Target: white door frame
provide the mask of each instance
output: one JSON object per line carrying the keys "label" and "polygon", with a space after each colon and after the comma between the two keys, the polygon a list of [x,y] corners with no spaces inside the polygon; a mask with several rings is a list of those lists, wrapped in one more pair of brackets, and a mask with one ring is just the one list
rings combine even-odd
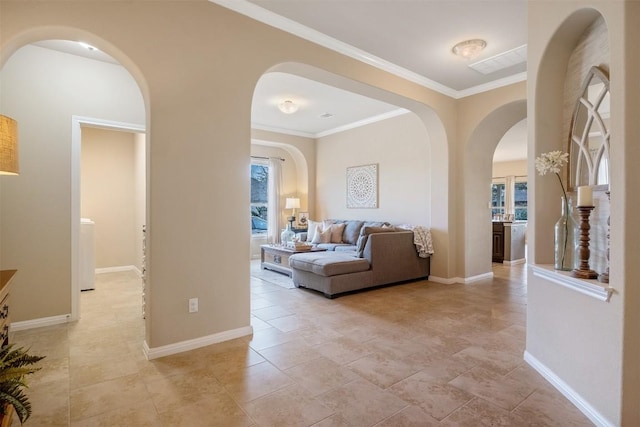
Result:
{"label": "white door frame", "polygon": [[[73,115],[72,122],[71,167],[71,316],[70,320],[75,321],[79,319],[80,309],[80,282],[79,243],[81,214],[80,201],[81,151],[81,127],[84,126],[109,130],[135,132],[136,133],[146,133],[146,129],[145,125],[135,124],[78,116]],[[145,168],[149,168],[145,160]]]}

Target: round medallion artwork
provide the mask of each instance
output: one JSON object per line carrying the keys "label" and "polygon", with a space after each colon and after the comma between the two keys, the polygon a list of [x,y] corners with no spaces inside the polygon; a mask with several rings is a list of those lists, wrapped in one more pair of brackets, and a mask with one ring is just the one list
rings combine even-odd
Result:
{"label": "round medallion artwork", "polygon": [[377,208],[377,164],[347,168],[347,208]]}

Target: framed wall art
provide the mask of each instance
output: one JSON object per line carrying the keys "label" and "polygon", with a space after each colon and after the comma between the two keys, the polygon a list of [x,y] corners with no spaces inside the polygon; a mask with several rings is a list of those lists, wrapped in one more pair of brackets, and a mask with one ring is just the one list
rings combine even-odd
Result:
{"label": "framed wall art", "polygon": [[297,228],[305,228],[305,230],[308,226],[308,219],[309,213],[307,212],[298,212],[297,221]]}
{"label": "framed wall art", "polygon": [[346,171],[347,183],[347,208],[378,208],[378,164],[370,164],[361,166],[348,167]]}

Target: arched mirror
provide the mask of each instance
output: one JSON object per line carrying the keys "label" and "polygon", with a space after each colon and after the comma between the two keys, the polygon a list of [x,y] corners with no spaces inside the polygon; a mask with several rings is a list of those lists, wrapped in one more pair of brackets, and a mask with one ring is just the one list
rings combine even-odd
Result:
{"label": "arched mirror", "polygon": [[594,66],[590,70],[581,89],[580,96],[575,106],[570,133],[569,150],[570,156],[569,179],[569,187],[575,190],[578,186],[587,185],[594,186],[594,190],[607,190],[610,182],[609,161],[609,143],[610,103],[609,80],[604,71]]}

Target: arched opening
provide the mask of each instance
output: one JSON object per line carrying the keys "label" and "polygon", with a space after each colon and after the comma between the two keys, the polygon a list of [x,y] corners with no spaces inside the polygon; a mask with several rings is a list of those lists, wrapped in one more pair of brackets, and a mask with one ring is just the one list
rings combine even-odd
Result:
{"label": "arched opening", "polygon": [[[308,65],[297,63],[281,63],[270,68],[267,72],[278,72],[287,73],[302,77],[360,95],[391,104],[410,111],[415,114],[426,132],[424,139],[425,143],[429,148],[427,166],[429,170],[428,198],[428,213],[421,219],[421,223],[430,227],[434,238],[434,243],[438,253],[431,261],[432,280],[451,277],[453,273],[452,261],[450,254],[451,249],[449,223],[450,218],[449,199],[449,168],[448,145],[444,125],[435,111],[428,106],[397,94],[388,92]],[[309,211],[317,211],[319,207],[313,206],[315,198],[315,184],[310,177],[308,194],[309,206]],[[311,170],[314,162],[308,162]]]}
{"label": "arched opening", "polygon": [[492,168],[494,153],[501,139],[509,129],[526,117],[527,113],[525,100],[510,103],[498,108],[486,116],[474,130],[466,145],[465,152],[465,183],[464,187],[465,201],[465,276],[466,280],[483,278],[491,274],[491,261],[492,233],[490,222]]}
{"label": "arched opening", "polygon": [[[11,40],[0,59],[3,83],[13,90],[3,92],[3,112],[16,117],[20,125],[23,174],[21,179],[3,185],[3,228],[15,229],[16,233],[3,240],[3,245],[12,248],[11,253],[21,273],[21,281],[13,293],[17,301],[29,301],[29,294],[47,295],[46,304],[16,304],[14,330],[26,329],[77,320],[79,316],[80,274],[79,257],[80,211],[80,154],[81,128],[86,127],[130,132],[131,144],[126,147],[133,149],[133,132],[144,133],[148,116],[146,83],[138,69],[123,52],[110,43],[84,31],[63,27],[48,27],[34,30]],[[139,148],[140,173],[139,204],[142,210],[140,222],[146,223],[148,219],[148,186],[146,178],[149,138],[142,135],[135,143]],[[109,61],[84,56],[73,50],[78,41],[85,42],[111,57]],[[32,235],[35,230],[42,243],[25,248],[19,244],[19,236]],[[44,40],[59,41],[57,47],[33,44]],[[142,232],[132,228],[129,235],[133,236],[136,230],[141,242]],[[45,277],[55,282],[55,287],[49,286]],[[14,209],[17,204],[24,210]]]}

